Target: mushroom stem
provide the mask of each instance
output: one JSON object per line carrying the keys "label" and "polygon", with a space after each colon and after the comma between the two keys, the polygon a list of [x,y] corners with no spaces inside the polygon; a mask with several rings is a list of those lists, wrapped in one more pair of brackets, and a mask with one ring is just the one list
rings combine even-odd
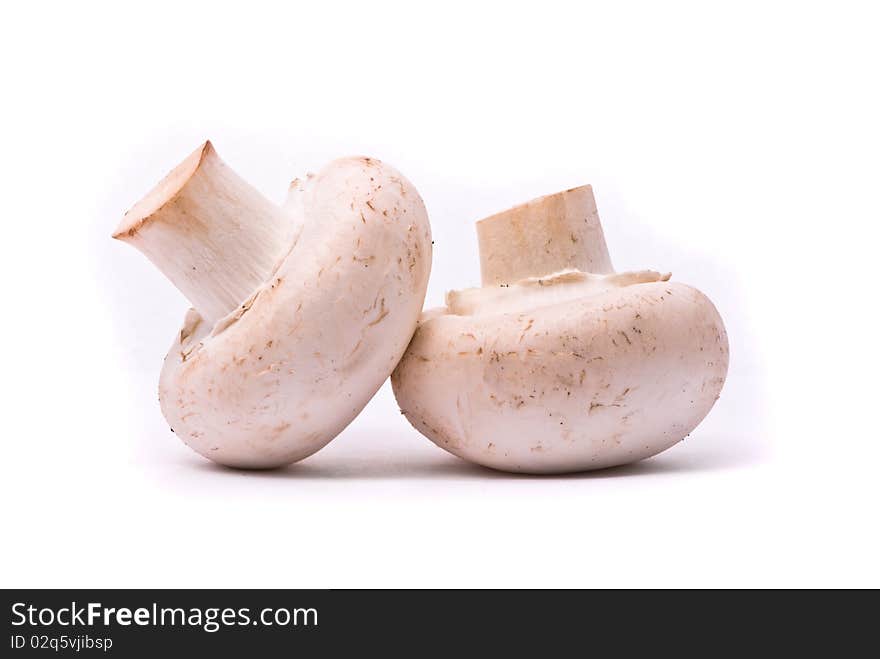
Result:
{"label": "mushroom stem", "polygon": [[482,281],[483,286],[513,283],[522,280],[567,270],[606,274],[613,271],[591,186],[586,185],[530,201],[477,222]]}
{"label": "mushroom stem", "polygon": [[283,211],[240,177],[219,158],[210,142],[205,142],[172,171],[150,192],[126,213],[113,236],[134,246],[153,262],[186,297],[203,318],[213,324],[241,304],[269,277],[283,249],[286,229]]}

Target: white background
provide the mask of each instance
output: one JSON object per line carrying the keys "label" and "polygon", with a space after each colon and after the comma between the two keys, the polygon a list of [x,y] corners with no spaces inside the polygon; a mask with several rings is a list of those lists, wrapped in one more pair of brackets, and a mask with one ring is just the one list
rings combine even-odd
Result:
{"label": "white background", "polygon": [[[866,3],[736,3],[723,10],[710,3],[551,3],[526,3],[287,3],[64,3],[6,8],[0,21],[0,179],[2,183],[3,401],[0,586],[44,586],[880,586],[878,519],[880,452],[876,423],[878,351],[877,276],[880,162],[877,18]],[[272,199],[282,200],[289,180],[340,155],[367,154],[389,161],[415,182],[429,209],[436,243],[428,306],[439,304],[445,290],[479,283],[474,220],[542,194],[592,182],[615,267],[666,269],[712,296],[729,326],[732,358],[729,380],[715,409],[687,441],[653,460],[616,470],[559,478],[514,477],[473,467],[441,451],[407,425],[386,386],[349,428],[322,452],[286,470],[249,474],[216,468],[191,452],[168,430],[155,396],[159,366],[188,304],[138,252],[108,237],[124,211],[206,137],[212,139],[222,158]]]}

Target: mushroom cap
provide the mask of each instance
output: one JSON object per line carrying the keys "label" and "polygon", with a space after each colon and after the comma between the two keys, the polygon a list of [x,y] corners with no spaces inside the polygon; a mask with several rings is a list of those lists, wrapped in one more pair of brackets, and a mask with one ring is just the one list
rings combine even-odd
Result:
{"label": "mushroom cap", "polygon": [[414,186],[392,167],[372,158],[356,157],[336,160],[290,192],[296,195],[291,246],[268,279],[239,308],[212,326],[191,309],[167,356],[160,379],[160,404],[174,431],[194,450],[214,461],[234,467],[263,468],[285,465],[314,453],[332,439],[358,414],[395,367],[413,334],[424,300],[431,263],[431,236],[426,209]]}
{"label": "mushroom cap", "polygon": [[719,395],[728,367],[728,343],[722,320],[709,299],[693,287],[661,280],[649,283],[636,283],[528,310],[461,315],[440,311],[426,312],[406,354],[391,377],[395,394],[406,419],[437,445],[462,458],[499,470],[534,473],[559,473],[611,467],[653,456],[685,438],[706,415]]}

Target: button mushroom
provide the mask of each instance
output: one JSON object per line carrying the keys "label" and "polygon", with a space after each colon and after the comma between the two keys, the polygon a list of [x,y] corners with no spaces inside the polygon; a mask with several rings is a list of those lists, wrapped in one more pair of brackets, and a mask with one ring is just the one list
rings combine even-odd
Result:
{"label": "button mushroom", "polygon": [[431,262],[431,234],[425,207],[413,185],[388,165],[368,157],[338,159],[304,181],[293,181],[285,207],[274,205],[230,169],[207,141],[127,213],[114,236],[140,249],[193,304],[164,362],[159,389],[161,407],[174,432],[195,451],[220,464],[246,468],[269,468],[295,462],[322,448],[358,414],[396,366],[414,331],[424,300]]}
{"label": "button mushroom", "polygon": [[652,456],[674,445],[693,430],[717,400],[728,368],[728,341],[721,318],[708,298],[692,287],[668,281],[669,275],[650,271],[613,273],[590,185],[531,201],[477,223],[483,288],[448,292],[446,307],[425,312],[413,340],[391,378],[395,394],[406,419],[434,443],[459,457],[500,470],[536,473],[570,472],[615,466]]}

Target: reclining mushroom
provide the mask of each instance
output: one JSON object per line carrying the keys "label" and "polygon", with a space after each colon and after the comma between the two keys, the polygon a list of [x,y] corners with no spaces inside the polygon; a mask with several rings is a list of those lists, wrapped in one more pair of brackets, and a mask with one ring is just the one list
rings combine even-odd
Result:
{"label": "reclining mushroom", "polygon": [[440,447],[464,459],[501,470],[534,473],[570,472],[615,466],[646,458],[669,448],[687,436],[707,414],[719,396],[728,368],[728,341],[721,318],[708,298],[692,287],[668,281],[670,275],[647,271],[614,274],[590,185],[531,201],[477,223],[483,288],[448,292],[445,308],[425,311],[409,348],[391,377],[397,401],[410,423]]}
{"label": "reclining mushroom", "polygon": [[161,408],[175,433],[196,452],[220,464],[245,468],[269,468],[297,461],[319,450],[346,427],[372,397],[397,364],[414,331],[424,300],[431,262],[431,236],[426,210],[415,188],[392,167],[367,157],[340,158],[303,182],[294,181],[284,208],[271,203],[221,161],[209,142],[204,143],[126,214],[114,236],[140,249],[193,304],[164,362],[159,391]]}

